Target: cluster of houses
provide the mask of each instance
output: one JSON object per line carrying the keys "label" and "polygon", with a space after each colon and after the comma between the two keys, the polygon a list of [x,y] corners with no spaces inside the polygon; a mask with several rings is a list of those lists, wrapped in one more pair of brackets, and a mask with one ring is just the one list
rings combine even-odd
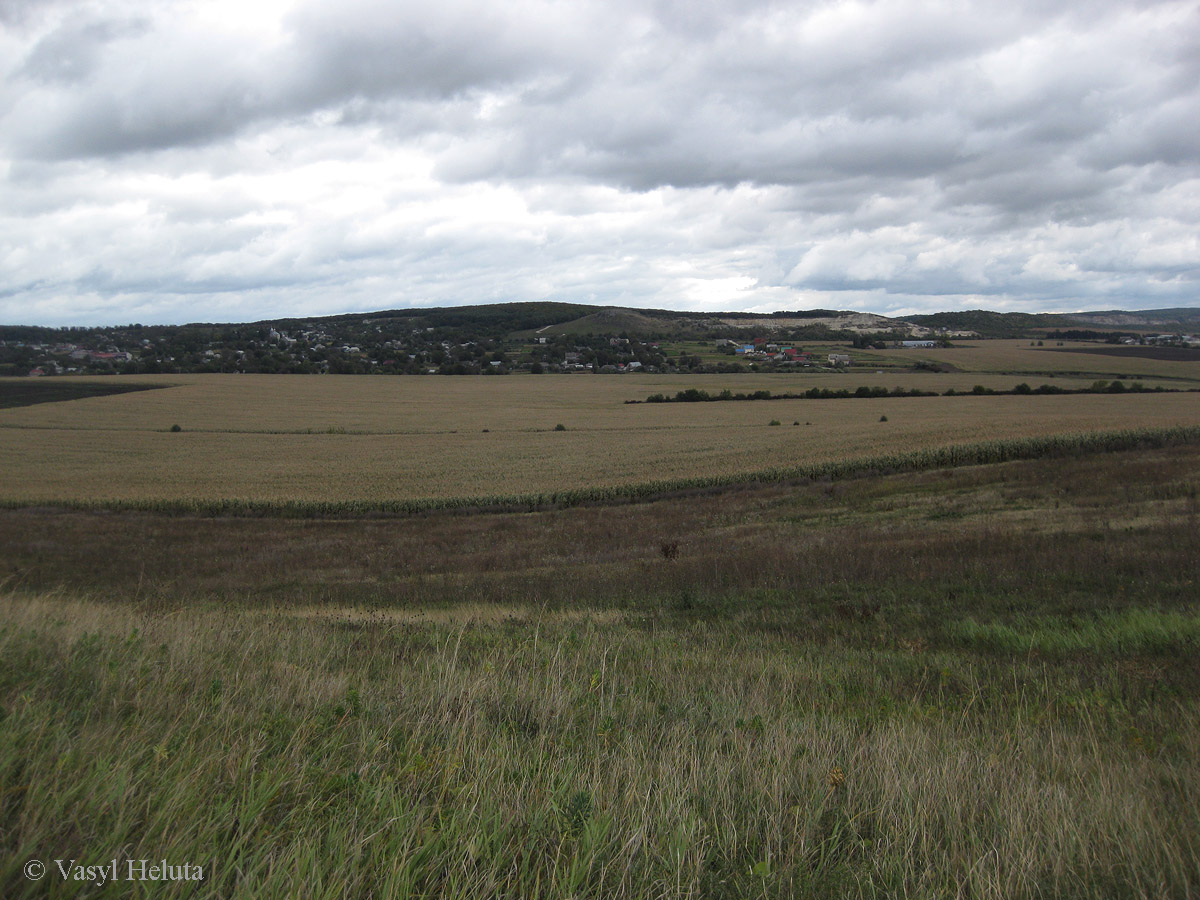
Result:
{"label": "cluster of houses", "polygon": [[1173,333],[1175,334],[1144,335],[1139,337],[1129,336],[1121,339],[1122,344],[1130,345],[1143,344],[1166,345],[1179,345],[1191,347],[1200,347],[1200,337],[1189,334]]}
{"label": "cluster of houses", "polygon": [[823,365],[838,367],[850,366],[853,362],[848,354],[830,353],[823,362],[815,358],[812,353],[796,347],[772,342],[764,338],[759,338],[750,343],[745,343],[729,340],[720,340],[716,342],[717,349],[727,352],[731,349],[735,356],[758,361],[768,361],[778,365],[806,366]]}
{"label": "cluster of houses", "polygon": [[768,360],[779,363],[807,366],[813,364],[812,354],[795,347],[771,342],[764,338],[758,338],[750,343],[741,343],[730,340],[717,341],[717,349],[732,349],[734,354],[750,359]]}
{"label": "cluster of houses", "polygon": [[[129,352],[112,349],[103,351],[83,348],[70,344],[47,345],[43,344],[29,344],[30,348],[38,351],[47,358],[30,370],[28,374],[35,377],[53,374],[66,374],[79,372],[81,366],[114,366],[130,361],[134,357]],[[81,365],[79,366],[66,365],[58,360],[66,358]]]}

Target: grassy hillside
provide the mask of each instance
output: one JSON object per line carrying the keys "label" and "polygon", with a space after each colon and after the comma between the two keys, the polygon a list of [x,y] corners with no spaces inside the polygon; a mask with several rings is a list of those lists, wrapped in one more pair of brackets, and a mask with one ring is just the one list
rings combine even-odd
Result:
{"label": "grassy hillside", "polygon": [[693,336],[710,328],[707,315],[682,313],[663,310],[650,310],[615,308],[596,309],[592,307],[577,318],[564,322],[554,322],[526,333],[545,336],[562,335],[597,335],[614,336],[624,334],[644,339],[671,338]]}
{"label": "grassy hillside", "polygon": [[[0,510],[0,562],[10,577],[0,598],[0,894],[12,898],[80,897],[82,888],[54,873],[36,884],[22,873],[29,859],[151,859],[203,867],[204,882],[159,886],[155,895],[213,898],[475,897],[675,898],[949,896],[991,899],[1194,896],[1200,889],[1200,834],[1191,802],[1200,785],[1196,583],[1200,577],[1200,454],[1193,446],[739,490],[631,506],[500,516],[433,515],[399,520],[265,521]],[[96,895],[130,896],[125,882]]]}

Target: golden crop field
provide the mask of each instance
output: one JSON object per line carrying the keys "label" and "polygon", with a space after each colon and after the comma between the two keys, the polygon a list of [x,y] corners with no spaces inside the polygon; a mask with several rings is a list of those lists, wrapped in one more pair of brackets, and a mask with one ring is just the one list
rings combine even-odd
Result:
{"label": "golden crop field", "polygon": [[[122,376],[115,383],[171,385],[171,390],[142,392],[0,410],[0,427],[155,431],[178,424],[187,431],[297,432],[338,430],[383,434],[482,430],[534,430],[554,427],[627,428],[631,418],[623,402],[694,388],[709,391],[794,393],[819,388],[855,390],[859,386],[967,392],[977,385],[1005,391],[1020,383],[1078,389],[1122,374],[1128,383],[1138,380],[1148,388],[1200,388],[1200,362],[1136,361],[1162,372],[1138,376],[1132,361],[1103,356],[1044,352],[1017,341],[990,341],[944,349],[870,351],[869,355],[910,368],[857,368],[844,372],[801,369],[793,373],[716,375],[522,376],[515,378],[429,377],[416,378],[237,375],[164,375]],[[920,360],[943,362],[961,371],[942,372],[912,371],[912,364]],[[70,378],[74,382],[113,383],[112,377]],[[1074,367],[1072,375],[1048,366]],[[825,349],[847,352],[844,346]]]}
{"label": "golden crop field", "polygon": [[1200,395],[1182,393],[1105,395],[974,396],[627,405],[624,401],[688,388],[786,391],[878,385],[968,390],[975,384],[1011,389],[1012,376],[914,374],[898,377],[856,373],[834,375],[654,376],[537,376],[497,378],[254,376],[189,375],[139,378],[170,388],[0,410],[0,500],[35,503],[138,500],[371,501],[509,495],[727,475],[986,440],[1112,429],[1200,424]]}

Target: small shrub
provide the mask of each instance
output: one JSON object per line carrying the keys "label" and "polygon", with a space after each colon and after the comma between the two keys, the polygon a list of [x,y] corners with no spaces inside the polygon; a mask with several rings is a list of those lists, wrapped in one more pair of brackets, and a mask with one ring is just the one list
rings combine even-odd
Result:
{"label": "small shrub", "polygon": [[554,428],[554,431],[567,431],[566,427],[562,423],[558,423]]}
{"label": "small shrub", "polygon": [[174,424],[169,428],[170,432],[175,433],[181,432],[183,430],[179,424]]}
{"label": "small shrub", "polygon": [[574,793],[567,802],[558,812],[564,832],[573,837],[579,837],[582,833],[590,820],[593,812],[593,802],[590,792],[581,790]]}
{"label": "small shrub", "polygon": [[887,422],[889,418],[885,415],[881,415],[880,419],[878,420],[881,422]]}
{"label": "small shrub", "polygon": [[780,420],[776,419],[774,419],[769,422],[769,426],[780,426],[781,424]]}

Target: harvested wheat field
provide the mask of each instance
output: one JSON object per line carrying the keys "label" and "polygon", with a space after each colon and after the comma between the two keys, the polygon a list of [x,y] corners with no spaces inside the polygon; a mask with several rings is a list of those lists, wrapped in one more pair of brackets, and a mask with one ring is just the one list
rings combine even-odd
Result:
{"label": "harvested wheat field", "polygon": [[[367,502],[509,496],[697,479],[727,479],[751,473],[918,451],[964,443],[1132,428],[1163,428],[1200,425],[1200,398],[1189,393],[1016,396],[954,396],[663,404],[625,403],[675,385],[668,379],[583,377],[421,379],[190,376],[163,382],[172,387],[0,411],[0,451],[7,462],[0,476],[0,500],[26,503],[156,501]],[[798,377],[761,377],[733,383],[740,390],[794,391],[806,383]],[[677,380],[679,384],[720,389],[731,381],[717,378]]]}

